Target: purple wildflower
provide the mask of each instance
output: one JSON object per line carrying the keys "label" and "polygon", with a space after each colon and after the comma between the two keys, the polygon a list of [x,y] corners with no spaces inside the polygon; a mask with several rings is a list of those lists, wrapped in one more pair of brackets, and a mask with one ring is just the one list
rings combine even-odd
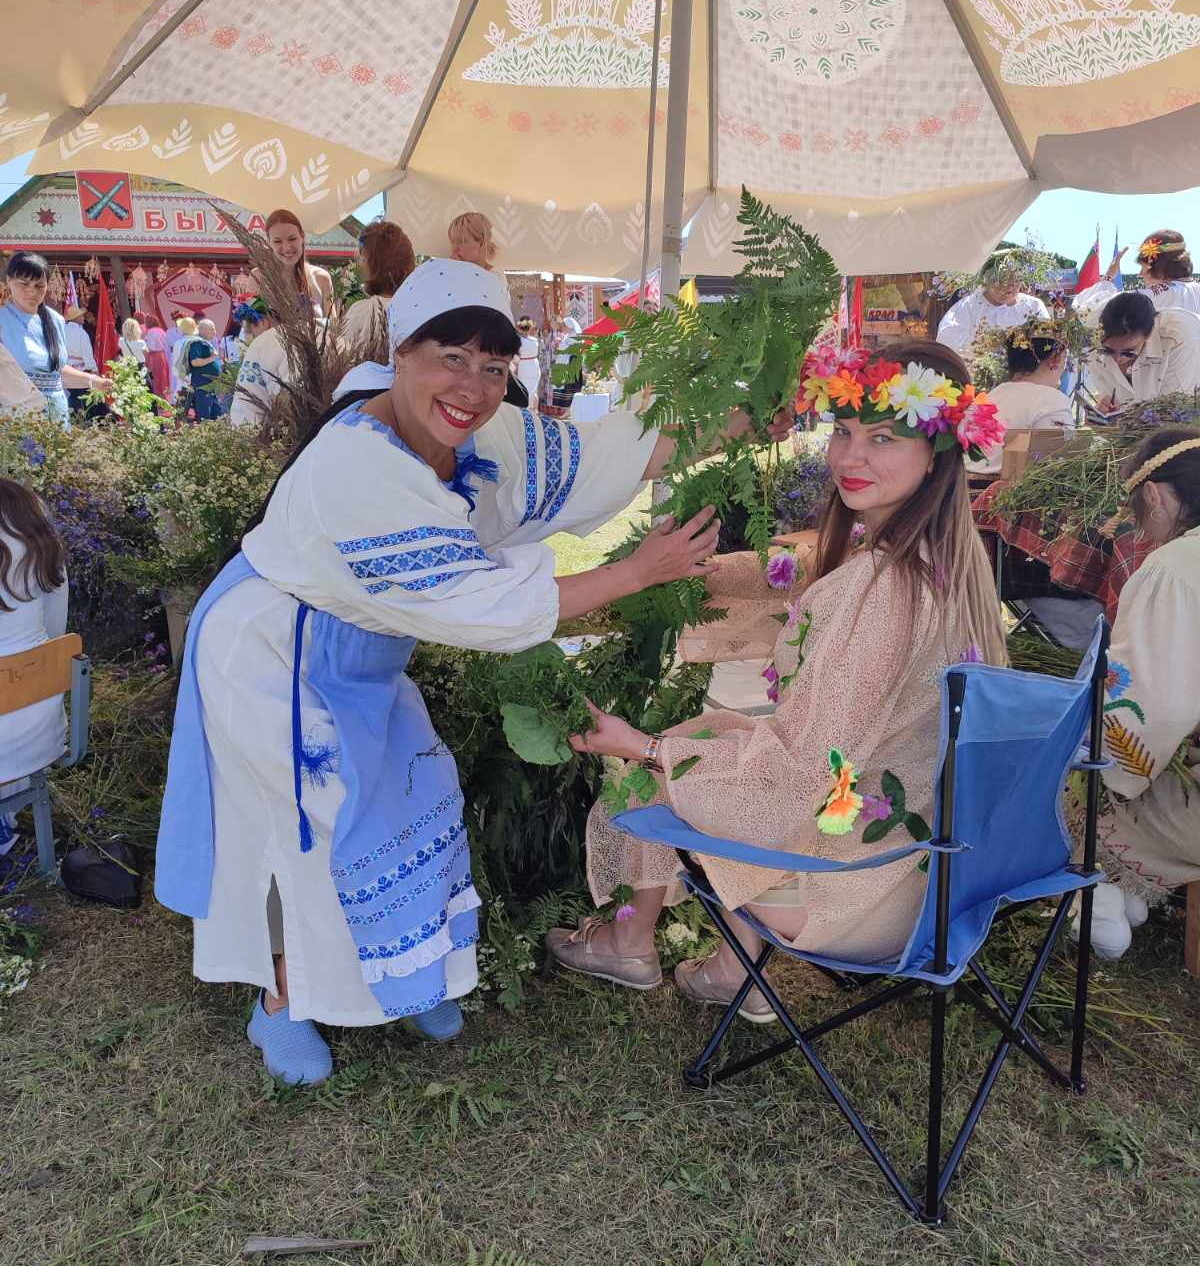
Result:
{"label": "purple wildflower", "polygon": [[614,917],[617,922],[627,921],[635,916],[636,910],[632,904],[624,904],[617,909]]}
{"label": "purple wildflower", "polygon": [[976,644],[972,643],[964,650],[960,656],[959,663],[983,663],[983,658],[982,653],[980,649]]}
{"label": "purple wildflower", "polygon": [[855,523],[851,529],[850,536],[850,543],[857,545],[865,539],[866,533],[865,523]]}
{"label": "purple wildflower", "polygon": [[798,563],[795,555],[790,551],[784,551],[772,556],[767,565],[766,576],[769,586],[776,589],[787,589],[792,587],[797,579],[798,569]]}
{"label": "purple wildflower", "polygon": [[884,820],[892,816],[893,808],[890,798],[884,797],[878,797],[868,794],[863,796],[863,802],[860,813],[861,818],[865,822]]}

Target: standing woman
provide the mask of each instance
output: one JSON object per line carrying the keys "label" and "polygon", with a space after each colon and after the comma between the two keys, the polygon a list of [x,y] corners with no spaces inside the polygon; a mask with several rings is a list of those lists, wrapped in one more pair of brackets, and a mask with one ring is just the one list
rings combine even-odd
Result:
{"label": "standing woman", "polygon": [[167,337],[163,324],[162,318],[154,314],[146,315],[144,339],[147,347],[147,362],[153,393],[163,399],[169,399],[170,387],[170,372],[167,354]]}
{"label": "standing woman", "polygon": [[472,264],[492,272],[497,254],[497,247],[493,239],[492,225],[485,215],[477,212],[469,212],[456,217],[447,228],[452,259]]}
{"label": "standing woman", "polygon": [[340,334],[344,347],[352,351],[378,340],[386,345],[388,304],[395,292],[416,267],[415,254],[410,239],[398,224],[381,220],[368,225],[359,240],[359,262],[367,297],[351,305],[343,317]]}
{"label": "standing woman", "polygon": [[526,389],[531,408],[538,411],[541,373],[539,341],[534,332],[535,327],[532,318],[524,315],[516,322],[521,341],[516,370],[516,377]]}
{"label": "standing woman", "polygon": [[[301,301],[308,303],[315,318],[328,317],[332,311],[334,297],[332,279],[328,271],[307,262],[305,250],[305,233],[299,218],[286,208],[272,211],[266,222],[267,241],[274,255],[286,266],[291,268],[296,289]],[[252,274],[261,287],[262,278],[260,270],[254,267]]]}
{"label": "standing woman", "polygon": [[[1168,308],[1181,308],[1200,315],[1200,283],[1193,278],[1193,264],[1183,235],[1176,230],[1160,230],[1148,235],[1139,248],[1137,257],[1142,285],[1141,292],[1149,297],[1157,310]],[[1126,251],[1122,249],[1111,263],[1104,279],[1079,293],[1074,300],[1074,308],[1094,320],[1104,305],[1121,291],[1115,283],[1120,271],[1120,261]]]}
{"label": "standing woman", "polygon": [[67,334],[63,317],[45,303],[50,273],[49,265],[41,255],[18,250],[9,260],[5,277],[12,298],[0,308],[0,339],[33,384],[45,397],[48,415],[69,427],[69,408],[65,387],[105,391],[113,385],[111,379],[71,366],[68,362]]}
{"label": "standing woman", "polygon": [[164,904],[195,919],[194,973],[204,981],[253,983],[261,992],[247,1033],[271,1072],[292,1082],[320,1082],[332,1069],[329,1049],[313,1022],[362,1027],[411,1016],[426,1035],[445,1040],[462,1028],[457,1000],[476,986],[477,909],[457,771],[404,667],[418,639],[493,652],[514,652],[551,638],[558,622],[669,579],[702,574],[717,537],[711,507],[678,530],[669,523],[652,530],[631,558],[575,576],[555,578],[553,552],[540,541],[562,529],[584,536],[627,505],[643,482],[659,476],[675,447],[626,413],[586,427],[534,418],[502,403],[511,359],[519,347],[504,280],[468,264],[433,259],[410,275],[388,307],[392,365],[362,365],[342,383],[343,395],[293,455],[235,556],[202,597],[189,625],[158,847],[156,893]]}
{"label": "standing woman", "polygon": [[147,367],[148,346],[143,336],[142,327],[136,318],[130,317],[124,321],[119,342],[119,354],[133,358],[140,366],[149,385],[149,375]]}

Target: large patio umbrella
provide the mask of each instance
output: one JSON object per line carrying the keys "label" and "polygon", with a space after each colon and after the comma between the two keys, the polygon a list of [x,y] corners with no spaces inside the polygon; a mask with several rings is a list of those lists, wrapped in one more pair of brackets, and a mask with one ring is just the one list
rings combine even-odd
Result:
{"label": "large patio umbrella", "polygon": [[[446,222],[463,209],[481,209],[494,223],[505,267],[620,275],[639,273],[650,234],[665,239],[663,289],[671,291],[681,223],[694,216],[684,258],[689,272],[734,271],[735,201],[742,183],[818,231],[845,271],[859,273],[974,266],[1040,190],[1064,185],[1115,192],[1163,192],[1200,183],[1200,0],[694,0],[603,0],[158,0],[49,0],[13,7],[0,48],[0,158],[40,143],[33,170],[108,169],[165,177],[261,211],[291,205],[313,230],[330,226],[380,189],[391,188],[389,210],[424,251],[444,251]],[[647,149],[654,137],[652,220],[666,207],[666,230],[646,225]]]}

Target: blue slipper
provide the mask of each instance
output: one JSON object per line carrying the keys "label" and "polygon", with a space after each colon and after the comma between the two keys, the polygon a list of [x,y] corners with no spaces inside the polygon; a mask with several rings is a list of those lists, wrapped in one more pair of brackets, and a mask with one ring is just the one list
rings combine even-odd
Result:
{"label": "blue slipper", "polygon": [[270,1074],[290,1085],[315,1085],[329,1077],[332,1071],[332,1057],[329,1047],[311,1020],[292,1021],[287,1007],[272,1015],[266,1013],[261,992],[247,1027],[247,1036],[253,1045],[262,1051],[265,1066]]}
{"label": "blue slipper", "polygon": [[428,1011],[412,1016],[413,1023],[423,1035],[437,1042],[447,1042],[460,1035],[465,1025],[461,1009],[455,1000],[446,1000]]}

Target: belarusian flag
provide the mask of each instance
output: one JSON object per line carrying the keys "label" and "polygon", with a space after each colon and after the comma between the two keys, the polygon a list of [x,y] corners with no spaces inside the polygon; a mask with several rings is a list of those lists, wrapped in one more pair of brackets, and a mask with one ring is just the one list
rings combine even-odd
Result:
{"label": "belarusian flag", "polygon": [[1100,281],[1100,272],[1098,256],[1099,248],[1099,233],[1098,228],[1094,242],[1078,272],[1078,278],[1075,293],[1079,293],[1096,284]]}

